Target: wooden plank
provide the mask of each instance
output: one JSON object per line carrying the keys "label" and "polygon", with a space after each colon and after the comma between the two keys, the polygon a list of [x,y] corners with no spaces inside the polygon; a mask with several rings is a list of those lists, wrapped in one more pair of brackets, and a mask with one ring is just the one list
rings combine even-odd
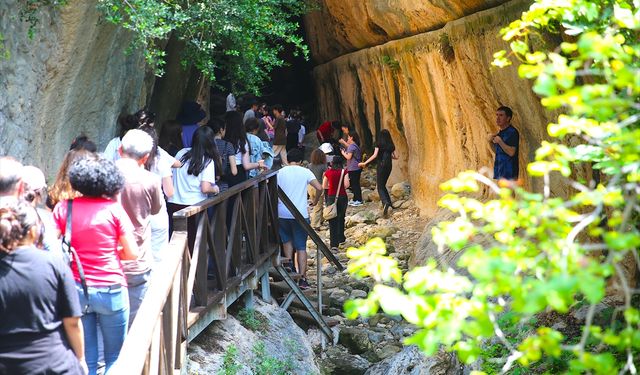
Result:
{"label": "wooden plank", "polygon": [[200,241],[199,242],[197,258],[195,258],[196,266],[194,293],[195,301],[196,305],[202,306],[207,303],[207,295],[208,291],[207,282],[208,257],[209,253],[208,249],[211,242],[209,235],[208,215],[207,212],[203,212],[199,221],[197,237]]}
{"label": "wooden plank", "polygon": [[173,285],[174,278],[179,277],[179,272],[184,252],[187,246],[187,237],[186,232],[174,232],[164,261],[157,265],[157,269],[151,275],[150,283],[153,287],[149,288],[140,306],[137,317],[132,324],[127,337],[123,345],[118,359],[110,370],[115,374],[138,374],[142,372],[154,333],[154,329],[158,322],[157,317],[159,317],[163,309],[170,291]]}

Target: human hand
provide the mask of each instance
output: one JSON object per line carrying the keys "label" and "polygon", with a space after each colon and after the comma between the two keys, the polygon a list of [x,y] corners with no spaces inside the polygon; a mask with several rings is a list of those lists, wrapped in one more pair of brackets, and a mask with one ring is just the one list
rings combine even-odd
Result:
{"label": "human hand", "polygon": [[497,144],[501,143],[502,141],[501,137],[496,135],[492,139],[492,143]]}
{"label": "human hand", "polygon": [[220,190],[219,186],[217,185],[213,185],[213,193],[215,194],[219,194]]}
{"label": "human hand", "polygon": [[366,167],[366,164],[363,162],[359,162],[361,163],[358,163],[358,165],[361,169],[362,168]]}

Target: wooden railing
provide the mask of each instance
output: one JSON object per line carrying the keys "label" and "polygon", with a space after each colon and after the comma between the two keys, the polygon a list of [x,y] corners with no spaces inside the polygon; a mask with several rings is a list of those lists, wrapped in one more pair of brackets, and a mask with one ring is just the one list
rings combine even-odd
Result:
{"label": "wooden railing", "polygon": [[[278,261],[279,252],[278,221],[277,210],[278,200],[277,171],[270,171],[236,186],[223,193],[177,212],[173,215],[174,231],[163,261],[154,267],[148,290],[121,350],[118,360],[110,370],[109,374],[168,374],[179,373],[185,357],[187,343],[194,338],[214,320],[225,318],[228,306],[244,295],[248,303],[252,302],[253,292],[261,282],[263,298],[269,298],[268,269]],[[197,220],[197,233],[193,249],[189,249],[187,237],[187,222],[191,219]]]}

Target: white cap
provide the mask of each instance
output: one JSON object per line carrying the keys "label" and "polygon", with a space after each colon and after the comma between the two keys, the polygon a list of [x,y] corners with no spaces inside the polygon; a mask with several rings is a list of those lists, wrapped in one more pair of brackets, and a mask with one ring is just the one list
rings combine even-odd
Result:
{"label": "white cap", "polygon": [[29,165],[24,167],[22,173],[22,179],[25,185],[25,190],[33,191],[47,187],[44,174],[40,169],[34,166]]}
{"label": "white cap", "polygon": [[330,143],[322,143],[324,144],[320,145],[319,149],[326,154],[333,152],[333,148]]}

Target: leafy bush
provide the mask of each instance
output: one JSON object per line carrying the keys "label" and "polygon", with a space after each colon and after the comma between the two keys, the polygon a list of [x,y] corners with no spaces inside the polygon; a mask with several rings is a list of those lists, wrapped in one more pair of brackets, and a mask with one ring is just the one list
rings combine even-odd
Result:
{"label": "leafy bush", "polygon": [[[447,248],[462,253],[458,264],[464,272],[438,266],[433,260],[402,275],[396,261],[385,256],[384,242],[376,238],[360,249],[349,249],[350,271],[358,277],[372,276],[377,283],[367,299],[350,301],[344,306],[349,317],[369,316],[381,308],[387,313],[399,315],[422,328],[405,343],[418,345],[429,356],[441,347],[454,352],[467,364],[481,359],[486,372],[529,373],[533,371],[606,374],[636,372],[640,347],[640,317],[637,285],[630,284],[638,273],[640,165],[640,3],[636,0],[537,0],[520,18],[501,31],[504,39],[510,43],[511,52],[496,52],[494,66],[505,66],[518,59],[520,76],[534,81],[533,89],[541,98],[542,106],[563,112],[547,129],[556,142],[543,142],[526,171],[532,176],[543,180],[543,192],[530,192],[507,183],[498,183],[470,170],[440,186],[446,193],[438,203],[458,215],[454,220],[438,223],[432,238],[442,252]],[[563,334],[549,322],[537,322],[525,331],[517,327],[545,313],[564,314],[584,304],[589,307],[576,335]],[[609,292],[623,302],[615,308],[610,320],[595,319],[596,309]],[[565,197],[551,197],[551,179],[558,179],[573,190]],[[564,41],[557,47],[545,45],[544,33],[560,33]],[[496,197],[483,202],[474,197],[486,185]],[[581,181],[574,175],[577,169],[592,171],[589,181]]]}

